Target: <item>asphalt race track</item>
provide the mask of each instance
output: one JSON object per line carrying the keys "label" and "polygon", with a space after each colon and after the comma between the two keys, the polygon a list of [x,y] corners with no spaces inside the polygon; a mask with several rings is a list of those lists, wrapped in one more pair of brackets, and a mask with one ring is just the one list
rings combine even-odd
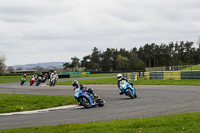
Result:
{"label": "asphalt race track", "polygon": [[[104,107],[95,107],[90,109],[86,109],[83,107],[74,107],[65,109],[55,110],[44,112],[29,114],[0,115],[0,129],[16,128],[23,127],[37,126],[44,125],[55,125],[69,123],[81,123],[97,121],[107,121],[117,119],[121,119],[134,118],[155,116],[159,115],[180,113],[187,112],[200,112],[200,86],[180,86],[150,85],[136,85],[137,92],[138,98],[134,99],[130,99],[124,95],[119,95],[118,92],[119,91],[116,85],[88,85],[86,86],[94,89],[96,94],[103,98],[106,102]],[[59,86],[51,87],[43,85],[41,86],[29,86],[27,81],[24,86],[20,86],[19,83],[12,83],[0,84],[0,94],[25,94],[48,95],[58,95],[73,96],[73,90],[72,86]]]}

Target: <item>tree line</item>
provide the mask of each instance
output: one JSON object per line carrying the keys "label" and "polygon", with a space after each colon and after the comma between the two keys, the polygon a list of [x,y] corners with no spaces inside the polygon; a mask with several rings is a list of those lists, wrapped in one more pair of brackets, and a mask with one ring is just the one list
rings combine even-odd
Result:
{"label": "tree line", "polygon": [[71,58],[72,62],[71,63],[67,62],[63,64],[65,70],[69,68],[73,71],[77,71],[77,69],[81,67],[84,68],[89,71],[100,71],[104,72],[119,71],[125,71],[144,70],[146,66],[147,67],[151,67],[170,66],[180,65],[199,64],[200,62],[200,49],[195,49],[197,48],[193,47],[193,42],[191,42],[187,41],[187,42],[182,41],[180,42],[171,42],[168,44],[163,44],[159,45],[154,43],[148,44],[146,44],[138,49],[135,47],[129,50],[127,50],[123,48],[118,49],[112,48],[108,48],[104,51],[99,50],[96,46],[92,49],[92,53],[89,55],[84,56],[82,60],[81,60],[75,56]]}
{"label": "tree line", "polygon": [[[72,62],[71,63],[67,62],[63,64],[63,66],[65,70],[67,69],[71,71],[76,71],[80,70],[89,71],[114,72],[115,71],[127,71],[144,70],[146,66],[147,67],[155,67],[168,66],[187,65],[191,65],[200,64],[200,49],[198,48],[193,47],[193,42],[185,41],[187,42],[182,41],[178,42],[171,42],[168,44],[163,44],[159,45],[154,43],[148,44],[143,45],[145,46],[141,46],[138,49],[135,47],[129,50],[127,50],[123,48],[118,49],[116,48],[108,48],[104,51],[99,50],[96,46],[92,49],[92,53],[89,55],[84,56],[81,60],[75,56],[71,58]],[[0,73],[4,72],[5,68],[6,68],[5,61],[6,59],[5,55],[0,55]],[[13,68],[9,68],[7,69],[12,69],[13,71]]]}

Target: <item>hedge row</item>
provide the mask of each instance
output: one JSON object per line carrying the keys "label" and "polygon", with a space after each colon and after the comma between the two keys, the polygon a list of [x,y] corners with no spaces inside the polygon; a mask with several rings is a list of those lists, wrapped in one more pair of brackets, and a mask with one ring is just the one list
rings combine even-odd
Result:
{"label": "hedge row", "polygon": [[[25,73],[0,73],[0,76],[21,76]],[[26,73],[26,75],[30,75],[37,74],[38,76],[38,73]]]}

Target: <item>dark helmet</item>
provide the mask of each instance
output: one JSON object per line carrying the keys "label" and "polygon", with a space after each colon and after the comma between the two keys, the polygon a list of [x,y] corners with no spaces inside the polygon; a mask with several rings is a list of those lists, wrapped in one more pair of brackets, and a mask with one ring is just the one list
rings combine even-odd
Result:
{"label": "dark helmet", "polygon": [[78,87],[78,81],[76,80],[75,79],[72,83],[73,88],[74,87]]}
{"label": "dark helmet", "polygon": [[87,92],[92,94],[93,93],[93,89],[89,88],[88,88]]}

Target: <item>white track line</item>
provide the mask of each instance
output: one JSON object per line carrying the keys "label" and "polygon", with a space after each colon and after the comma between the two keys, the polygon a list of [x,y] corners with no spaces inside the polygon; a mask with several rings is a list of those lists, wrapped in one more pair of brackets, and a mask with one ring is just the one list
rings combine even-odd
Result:
{"label": "white track line", "polygon": [[65,105],[67,106],[63,106],[51,108],[38,110],[28,111],[17,112],[5,113],[0,114],[0,116],[17,115],[22,114],[29,114],[42,113],[50,111],[64,109],[73,108],[77,108],[80,106],[76,105]]}

